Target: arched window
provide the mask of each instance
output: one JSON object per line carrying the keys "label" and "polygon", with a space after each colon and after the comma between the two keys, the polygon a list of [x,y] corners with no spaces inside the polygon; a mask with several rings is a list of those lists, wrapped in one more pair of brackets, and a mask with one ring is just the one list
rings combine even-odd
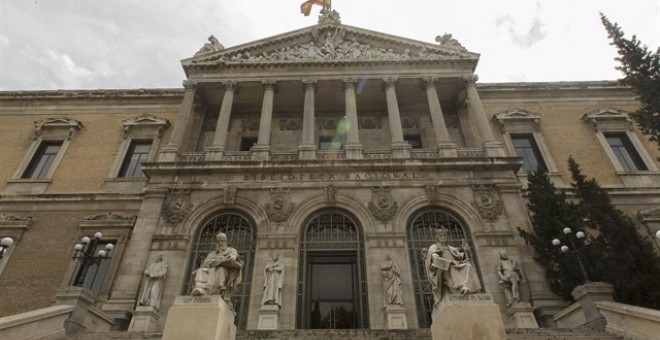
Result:
{"label": "arched window", "polygon": [[183,290],[183,295],[188,295],[194,285],[194,277],[191,272],[199,267],[208,253],[215,250],[217,243],[216,234],[223,231],[227,236],[229,246],[235,248],[244,264],[242,273],[243,279],[232,299],[236,315],[236,324],[239,329],[246,329],[247,323],[250,292],[256,242],[256,235],[254,225],[249,218],[237,211],[222,211],[208,218],[197,231],[193,240],[192,249]]}
{"label": "arched window", "polygon": [[311,215],[302,229],[300,245],[297,293],[296,324],[297,328],[315,328],[328,329],[369,328],[368,307],[364,247],[362,231],[356,219],[349,214],[339,210],[323,210]]}
{"label": "arched window", "polygon": [[[417,312],[420,328],[426,328],[430,327],[434,300],[430,282],[428,280],[424,268],[424,263],[421,250],[427,248],[435,242],[435,230],[444,226],[449,229],[449,244],[459,247],[462,239],[467,239],[469,246],[474,249],[469,233],[463,222],[455,215],[445,210],[437,208],[427,208],[418,211],[410,218],[407,229],[407,239],[413,279],[414,294],[417,307]],[[478,268],[475,257],[473,260]]]}

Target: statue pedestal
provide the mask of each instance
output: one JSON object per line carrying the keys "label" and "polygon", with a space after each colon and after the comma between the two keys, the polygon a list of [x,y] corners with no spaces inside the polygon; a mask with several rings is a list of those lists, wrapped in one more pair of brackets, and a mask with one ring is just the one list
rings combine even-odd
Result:
{"label": "statue pedestal", "polygon": [[169,310],[163,334],[162,340],[194,339],[199,340],[235,340],[236,328],[234,324],[234,315],[225,302],[219,295],[213,295],[211,296],[177,296],[172,307]]}
{"label": "statue pedestal", "polygon": [[258,327],[259,330],[278,330],[279,314],[279,305],[262,305],[259,312]]}
{"label": "statue pedestal", "polygon": [[157,324],[159,317],[157,309],[152,306],[138,306],[134,312],[127,332],[155,332],[157,329]]}
{"label": "statue pedestal", "polygon": [[407,329],[406,309],[402,306],[398,305],[389,305],[385,307],[385,315],[387,323],[387,329]]}
{"label": "statue pedestal", "polygon": [[613,297],[614,289],[612,285],[604,282],[589,282],[575,287],[571,294],[574,299],[581,305],[585,318],[585,322],[584,327],[590,329],[601,331],[605,331],[607,323],[605,317],[601,314],[596,306],[596,302],[601,301],[613,301]]}
{"label": "statue pedestal", "polygon": [[461,340],[465,339],[482,340],[506,340],[505,328],[502,319],[499,308],[494,302],[490,294],[475,294],[467,295],[451,294],[444,297],[442,301],[433,312],[431,330],[433,340]]}
{"label": "statue pedestal", "polygon": [[534,308],[528,303],[516,303],[509,307],[506,313],[507,316],[514,326],[516,328],[539,328],[538,324],[534,315]]}

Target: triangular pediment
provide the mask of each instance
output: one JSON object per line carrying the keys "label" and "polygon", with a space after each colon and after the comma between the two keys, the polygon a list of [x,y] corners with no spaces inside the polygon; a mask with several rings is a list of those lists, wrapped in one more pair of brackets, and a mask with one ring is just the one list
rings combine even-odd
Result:
{"label": "triangular pediment", "polygon": [[230,48],[223,48],[213,36],[209,38],[210,42],[203,47],[195,56],[181,61],[185,69],[203,67],[249,67],[253,65],[319,63],[364,63],[401,62],[424,63],[449,60],[471,62],[475,68],[480,55],[468,51],[457,41],[448,34],[436,37],[437,44],[427,43],[341,24],[331,25],[320,24]]}
{"label": "triangular pediment", "polygon": [[532,119],[540,119],[540,114],[536,113],[525,110],[519,109],[514,109],[499,113],[494,116],[494,119],[500,120],[505,119],[503,120],[511,119],[509,120]]}
{"label": "triangular pediment", "polygon": [[583,115],[583,120],[606,119],[629,119],[629,114],[625,111],[616,109],[608,108],[602,108],[597,110]]}

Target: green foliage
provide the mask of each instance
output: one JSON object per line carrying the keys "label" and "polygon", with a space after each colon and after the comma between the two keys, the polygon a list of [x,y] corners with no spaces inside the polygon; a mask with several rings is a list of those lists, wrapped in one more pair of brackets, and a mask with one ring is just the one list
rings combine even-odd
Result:
{"label": "green foliage", "polygon": [[575,196],[579,201],[580,214],[587,218],[588,227],[596,231],[592,236],[592,249],[597,256],[594,263],[603,281],[613,284],[615,288],[615,299],[621,302],[658,309],[660,305],[660,258],[654,249],[650,240],[639,233],[633,220],[613,205],[608,193],[593,179],[588,179],[581,173],[581,169],[574,159],[569,158],[569,168],[571,172],[573,181],[572,185],[575,191]]}
{"label": "green foliage", "polygon": [[[620,302],[660,309],[660,258],[656,253],[650,241],[639,234],[633,221],[612,204],[608,193],[593,179],[588,179],[583,175],[579,166],[573,159],[569,157],[569,166],[572,176],[572,185],[575,195],[575,203],[571,202],[565,193],[555,187],[545,172],[532,173],[529,177],[529,197],[528,208],[531,213],[532,233],[519,229],[521,235],[535,250],[536,255],[535,260],[544,267],[553,291],[567,300],[571,298],[570,294],[575,286],[584,283],[585,279],[574,253],[563,254],[550,241],[555,238],[559,239],[563,245],[567,245],[572,251],[577,248],[586,273],[591,281],[603,281],[615,285],[615,299]],[[573,242],[561,231],[566,227],[572,228],[573,233],[581,230],[589,234],[587,244],[573,238]]]}
{"label": "green foliage", "polygon": [[601,13],[601,20],[607,31],[609,38],[617,49],[619,56],[615,59],[622,64],[616,68],[624,73],[624,77],[621,83],[631,86],[639,97],[641,104],[641,108],[632,114],[633,117],[644,134],[651,135],[650,139],[660,144],[660,94],[660,51],[660,47],[653,53],[633,35],[631,39],[624,38],[624,32],[616,23],[612,23]]}

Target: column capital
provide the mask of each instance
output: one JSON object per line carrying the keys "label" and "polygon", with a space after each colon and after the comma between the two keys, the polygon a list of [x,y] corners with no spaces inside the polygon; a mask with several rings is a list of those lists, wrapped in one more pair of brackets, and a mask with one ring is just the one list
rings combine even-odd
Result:
{"label": "column capital", "polygon": [[384,88],[394,88],[398,79],[397,77],[384,77],[382,80]]}
{"label": "column capital", "polygon": [[267,80],[262,80],[261,82],[264,88],[264,90],[272,90],[273,92],[277,92],[278,84],[276,80],[266,79]]}
{"label": "column capital", "polygon": [[306,78],[301,80],[303,84],[305,89],[314,89],[315,91],[318,81],[318,80],[314,78]]}
{"label": "column capital", "polygon": [[221,83],[224,87],[226,92],[232,92],[237,93],[238,91],[238,82],[235,80],[228,80],[224,81],[221,81]]}
{"label": "column capital", "polygon": [[189,80],[187,79],[183,81],[182,84],[186,91],[187,90],[194,90],[198,87],[199,83],[198,81],[194,80]]}
{"label": "column capital", "polygon": [[344,90],[349,89],[355,89],[358,79],[356,78],[346,78],[342,79],[343,88]]}
{"label": "column capital", "polygon": [[435,84],[438,82],[439,78],[440,77],[428,76],[424,76],[426,77],[422,77],[423,85],[424,83],[424,88],[428,88],[435,87]]}
{"label": "column capital", "polygon": [[478,75],[474,74],[470,74],[472,75],[464,75],[462,78],[463,83],[465,87],[467,87],[476,86],[476,82],[479,80]]}

